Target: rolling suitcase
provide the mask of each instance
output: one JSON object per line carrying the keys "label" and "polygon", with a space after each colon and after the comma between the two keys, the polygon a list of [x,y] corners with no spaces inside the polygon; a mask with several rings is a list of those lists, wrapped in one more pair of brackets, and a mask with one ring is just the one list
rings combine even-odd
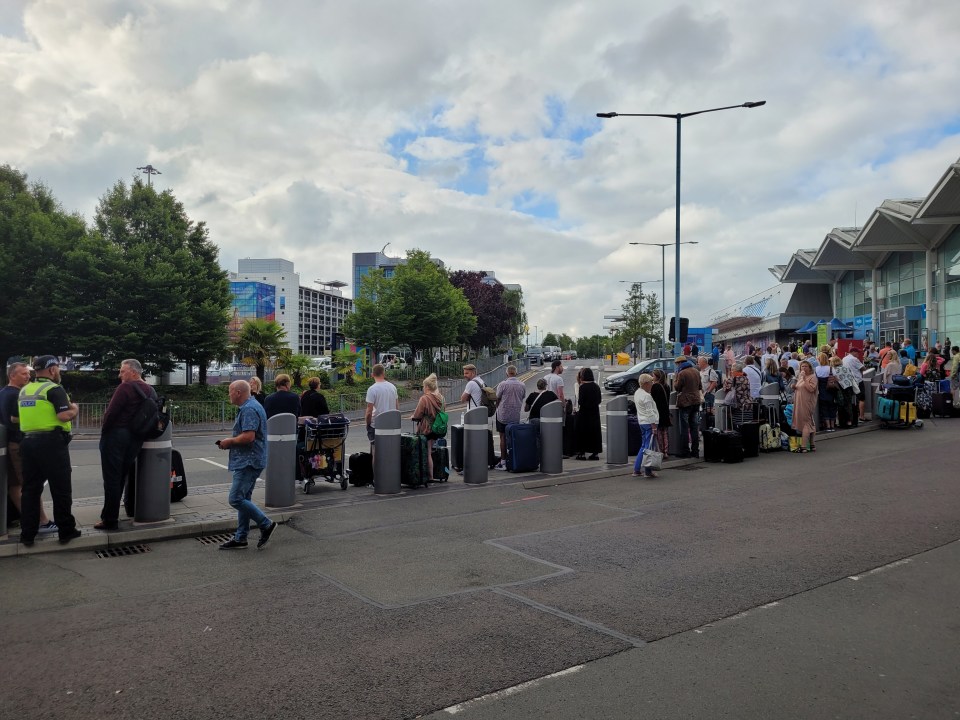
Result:
{"label": "rolling suitcase", "polygon": [[358,452],[350,455],[348,461],[348,466],[349,484],[356,486],[365,486],[373,483],[373,472],[372,457],[370,453],[366,452]]}
{"label": "rolling suitcase", "polygon": [[428,481],[427,474],[428,467],[427,458],[427,441],[424,435],[402,433],[401,438],[400,456],[401,464],[401,483],[414,488],[426,486]]}
{"label": "rolling suitcase", "polygon": [[506,435],[508,452],[506,462],[507,470],[511,472],[529,472],[536,471],[539,467],[539,429],[535,425],[520,423],[512,423],[506,427]]}
{"label": "rolling suitcase", "polygon": [[432,480],[443,482],[448,480],[450,472],[450,456],[449,447],[435,445],[432,451],[433,473]]}
{"label": "rolling suitcase", "polygon": [[739,432],[742,437],[742,449],[743,457],[758,457],[760,449],[760,424],[756,422],[745,422],[740,425]]}
{"label": "rolling suitcase", "polygon": [[705,462],[721,462],[723,458],[721,439],[722,432],[716,429],[712,429],[703,432],[702,436],[703,442],[703,457]]}
{"label": "rolling suitcase", "polygon": [[722,461],[726,463],[738,463],[743,462],[744,458],[743,437],[739,432],[732,431],[720,432],[720,445]]}
{"label": "rolling suitcase", "polygon": [[563,433],[563,444],[562,453],[563,457],[573,457],[576,453],[576,423],[577,417],[575,413],[569,412],[564,416]]}
{"label": "rolling suitcase", "polygon": [[640,451],[642,444],[642,432],[636,415],[627,415],[628,442],[628,456],[635,457]]}
{"label": "rolling suitcase", "polygon": [[949,392],[938,392],[932,394],[932,406],[931,411],[933,416],[938,417],[952,417],[954,413],[953,398]]}
{"label": "rolling suitcase", "polygon": [[[463,434],[464,430],[462,425],[449,425],[450,445],[450,459],[451,463],[450,467],[457,472],[463,472],[464,443]],[[488,430],[488,464],[491,469],[499,463],[499,457],[495,454],[492,431]]]}
{"label": "rolling suitcase", "polygon": [[914,422],[918,417],[916,404],[911,402],[900,403],[899,414],[899,420],[908,425]]}
{"label": "rolling suitcase", "polygon": [[188,495],[188,489],[183,460],[181,453],[176,450],[172,450],[171,459],[171,475],[170,482],[171,502],[178,502]]}
{"label": "rolling suitcase", "polygon": [[896,400],[885,397],[879,397],[877,404],[877,418],[884,421],[894,421],[899,418],[900,410],[900,403]]}

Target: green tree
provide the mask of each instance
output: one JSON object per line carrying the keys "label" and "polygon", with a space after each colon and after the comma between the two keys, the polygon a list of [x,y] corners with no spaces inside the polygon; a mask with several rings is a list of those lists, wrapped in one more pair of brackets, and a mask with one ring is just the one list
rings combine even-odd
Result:
{"label": "green tree", "polygon": [[512,344],[516,344],[514,340],[524,334],[524,328],[527,323],[527,317],[523,302],[523,296],[520,290],[504,289],[502,297],[503,302],[508,310],[509,333]]}
{"label": "green tree", "polygon": [[338,374],[344,376],[344,382],[348,385],[353,385],[355,381],[356,365],[361,358],[360,353],[354,352],[349,349],[345,348],[333,352],[332,359],[334,368]]}
{"label": "green tree", "polygon": [[643,293],[641,283],[633,283],[621,308],[622,325],[616,336],[617,346],[624,347],[632,343],[634,347],[633,356],[639,356],[641,339],[653,340],[660,335],[660,306],[655,293]]}
{"label": "green tree", "polygon": [[209,240],[207,228],[203,222],[194,223],[187,215],[182,205],[169,190],[158,192],[138,177],[128,186],[121,180],[101,198],[94,220],[95,230],[122,258],[124,273],[110,290],[118,301],[110,315],[124,328],[111,351],[96,347],[85,348],[85,336],[79,332],[71,338],[83,354],[94,360],[115,364],[124,357],[137,357],[148,367],[169,371],[179,361],[199,365],[202,382],[209,362],[222,356],[228,344],[227,325],[232,298],[227,274],[219,267],[217,247]]}
{"label": "green tree", "polygon": [[541,341],[542,346],[559,346],[558,338],[550,331]]}
{"label": "green tree", "polygon": [[456,288],[460,289],[467,300],[476,319],[476,327],[467,340],[471,348],[478,350],[484,347],[492,348],[503,340],[508,340],[511,329],[510,319],[512,313],[511,309],[503,300],[504,287],[499,284],[484,283],[485,273],[473,271],[457,271],[450,274],[450,282]]}
{"label": "green tree", "polygon": [[379,357],[380,353],[396,343],[396,339],[391,335],[392,327],[389,321],[393,296],[388,291],[389,281],[380,269],[371,271],[361,278],[360,285],[354,303],[353,310],[344,320],[341,327],[343,334],[358,343],[370,347],[374,357]]}
{"label": "green tree", "polygon": [[274,321],[258,319],[248,319],[242,325],[233,351],[241,358],[241,362],[255,367],[258,378],[263,382],[266,367],[284,363],[290,352],[286,337],[286,332],[280,324]]}
{"label": "green tree", "polygon": [[6,360],[13,356],[27,356],[48,353],[67,356],[73,349],[64,331],[70,324],[64,315],[73,309],[71,305],[61,305],[56,301],[57,291],[71,282],[62,271],[63,256],[86,237],[87,230],[82,217],[64,212],[48,189],[39,183],[29,184],[27,175],[7,165],[0,167],[0,312],[0,372],[5,383]]}
{"label": "green tree", "polygon": [[313,368],[313,359],[307,355],[298,353],[291,353],[281,357],[279,363],[279,367],[292,376],[294,386],[302,386],[302,380],[303,376],[308,374]]}
{"label": "green tree", "polygon": [[412,250],[407,253],[407,261],[397,267],[393,277],[385,285],[384,299],[390,315],[386,318],[389,334],[398,341],[409,345],[412,355],[416,358],[417,350],[467,342],[476,330],[477,321],[463,292],[452,285],[444,272],[432,261],[429,253],[421,250]]}

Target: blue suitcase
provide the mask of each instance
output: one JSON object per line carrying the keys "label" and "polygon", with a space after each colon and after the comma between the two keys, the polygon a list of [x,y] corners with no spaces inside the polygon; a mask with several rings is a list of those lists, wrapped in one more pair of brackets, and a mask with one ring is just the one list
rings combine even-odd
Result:
{"label": "blue suitcase", "polygon": [[895,421],[899,420],[900,410],[900,403],[896,400],[884,397],[878,398],[877,409],[877,413],[878,419],[886,421]]}
{"label": "blue suitcase", "polygon": [[539,429],[535,424],[512,423],[506,426],[507,454],[506,466],[509,472],[533,472],[539,468]]}

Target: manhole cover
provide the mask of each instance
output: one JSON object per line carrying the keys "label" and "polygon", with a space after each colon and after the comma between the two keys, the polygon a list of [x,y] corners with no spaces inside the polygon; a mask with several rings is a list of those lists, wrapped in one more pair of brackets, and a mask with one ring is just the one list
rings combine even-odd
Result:
{"label": "manhole cover", "polygon": [[150,546],[140,544],[131,545],[107,548],[96,552],[97,557],[101,559],[141,554],[147,553],[151,551]]}

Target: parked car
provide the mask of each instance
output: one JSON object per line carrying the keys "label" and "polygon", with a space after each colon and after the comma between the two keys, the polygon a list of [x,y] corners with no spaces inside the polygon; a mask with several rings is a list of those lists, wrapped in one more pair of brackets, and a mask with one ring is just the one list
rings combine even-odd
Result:
{"label": "parked car", "polygon": [[538,346],[529,346],[526,351],[526,356],[530,361],[531,365],[544,365],[544,355],[543,348]]}
{"label": "parked car", "polygon": [[576,360],[578,356],[576,350],[569,350],[561,352],[561,360]]}
{"label": "parked car", "polygon": [[669,375],[673,373],[675,369],[673,358],[656,358],[641,361],[626,371],[607,376],[603,383],[605,390],[616,394],[625,393],[632,396],[639,386],[638,379],[642,373],[651,373],[655,369],[660,369]]}
{"label": "parked car", "polygon": [[561,349],[557,346],[543,346],[543,360],[546,362],[551,362],[555,360],[561,359]]}

